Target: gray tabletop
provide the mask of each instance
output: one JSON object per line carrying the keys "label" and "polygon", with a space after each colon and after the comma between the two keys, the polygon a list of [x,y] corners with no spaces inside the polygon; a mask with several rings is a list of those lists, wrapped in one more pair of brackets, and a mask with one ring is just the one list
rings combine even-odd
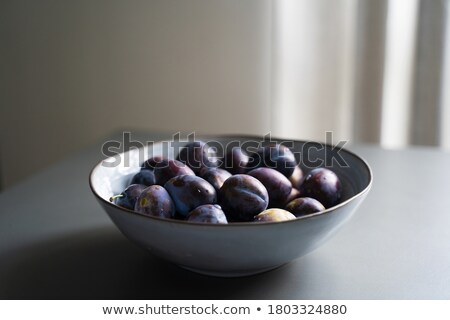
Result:
{"label": "gray tabletop", "polygon": [[[260,299],[450,299],[450,154],[431,148],[416,148],[394,151],[372,146],[352,146],[348,148],[366,159],[374,169],[374,183],[372,190],[351,221],[329,242],[312,253],[273,271],[250,277],[228,279],[204,276],[189,272],[155,257],[130,242],[117,230],[91,194],[88,184],[88,172],[102,157],[99,143],[37,174],[20,184],[0,194],[0,299]],[[140,139],[155,140],[168,136],[160,133],[150,133]]]}

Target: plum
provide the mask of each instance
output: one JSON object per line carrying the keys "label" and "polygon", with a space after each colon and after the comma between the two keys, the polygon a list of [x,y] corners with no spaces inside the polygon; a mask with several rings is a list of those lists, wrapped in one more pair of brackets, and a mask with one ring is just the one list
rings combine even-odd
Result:
{"label": "plum", "polygon": [[287,201],[292,189],[291,182],[282,174],[274,169],[262,167],[263,168],[254,169],[247,173],[260,181],[264,185],[268,192],[269,196],[269,207],[283,207]]}
{"label": "plum", "polygon": [[246,167],[248,163],[249,158],[246,152],[242,148],[238,147],[235,147],[226,153],[222,163],[222,168],[228,171],[233,174],[242,174],[246,173],[247,169]]}
{"label": "plum", "polygon": [[218,224],[227,224],[228,222],[226,218],[225,214],[220,206],[216,204],[214,205],[208,204],[206,205],[202,205],[196,208],[189,213],[186,220],[193,222],[207,223]]}
{"label": "plum", "polygon": [[173,200],[177,211],[179,215],[186,217],[190,211],[201,205],[208,204],[215,204],[217,200],[217,193],[213,186],[208,182],[202,178],[194,175],[178,175],[167,181],[164,187],[169,193]]}
{"label": "plum", "polygon": [[141,170],[153,170],[157,164],[164,161],[164,160],[168,160],[165,157],[161,156],[155,156],[148,159],[141,164]]}
{"label": "plum", "polygon": [[249,160],[247,164],[247,167],[249,170],[261,167],[266,167],[274,169],[278,171],[287,177],[291,176],[297,164],[295,157],[291,150],[287,147],[283,145],[279,144],[271,144],[258,148],[256,151],[249,154]]}
{"label": "plum", "polygon": [[252,221],[254,216],[267,208],[269,201],[269,196],[267,190],[261,182],[252,176],[244,174],[238,174],[227,179],[219,191],[219,204],[224,211],[229,221]]}
{"label": "plum", "polygon": [[313,198],[305,197],[299,197],[290,202],[286,205],[285,209],[293,214],[297,217],[298,217],[318,212],[326,210],[325,209],[325,207],[317,200]]}
{"label": "plum", "polygon": [[210,168],[204,167],[200,172],[200,177],[201,177],[210,183],[210,184],[216,189],[217,193],[222,186],[225,180],[232,176],[229,172],[223,169],[217,168]]}
{"label": "plum", "polygon": [[196,173],[194,174],[199,174],[200,170],[204,167],[217,167],[217,156],[215,152],[211,149],[209,147],[205,142],[201,141],[195,141],[187,144],[181,149],[178,155],[177,160],[184,163]]}
{"label": "plum", "polygon": [[313,198],[317,200],[326,208],[332,207],[340,202],[342,190],[342,186],[340,181],[338,177],[334,172],[329,169],[325,168],[317,168],[310,171],[305,177],[301,186],[299,190],[302,197],[309,197]]}
{"label": "plum", "polygon": [[155,176],[153,171],[152,170],[142,169],[141,171],[134,175],[131,181],[131,184],[139,184],[147,186],[150,186],[155,184]]}
{"label": "plum", "polygon": [[167,218],[173,218],[175,214],[175,207],[173,202],[169,194],[162,186],[157,185],[153,185],[144,189],[137,200],[134,209],[135,211],[146,215]]}
{"label": "plum", "polygon": [[254,221],[259,222],[278,222],[283,221],[292,220],[296,218],[292,213],[283,209],[277,208],[272,208],[264,211],[260,213],[254,217]]}
{"label": "plum", "polygon": [[137,184],[131,184],[121,193],[117,195],[111,196],[110,201],[119,206],[128,209],[133,210],[135,206],[135,204],[138,198],[142,192],[146,187],[145,185]]}
{"label": "plum", "polygon": [[289,180],[291,183],[293,188],[299,188],[303,180],[303,176],[304,176],[302,169],[298,166],[297,165],[294,169],[293,173],[289,176]]}
{"label": "plum", "polygon": [[155,180],[158,185],[164,186],[167,181],[176,176],[183,175],[195,175],[195,173],[185,164],[181,162],[176,160],[163,159],[155,165],[154,170]]}

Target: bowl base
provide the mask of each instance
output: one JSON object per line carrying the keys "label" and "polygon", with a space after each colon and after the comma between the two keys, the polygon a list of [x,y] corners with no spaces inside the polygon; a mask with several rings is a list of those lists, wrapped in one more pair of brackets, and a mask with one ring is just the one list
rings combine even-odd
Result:
{"label": "bowl base", "polygon": [[225,271],[209,270],[194,268],[182,265],[177,265],[180,267],[186,270],[204,275],[218,277],[226,278],[230,278],[250,276],[266,272],[271,270],[276,269],[284,265],[285,264],[281,264],[281,265],[258,269],[245,270],[235,271]]}

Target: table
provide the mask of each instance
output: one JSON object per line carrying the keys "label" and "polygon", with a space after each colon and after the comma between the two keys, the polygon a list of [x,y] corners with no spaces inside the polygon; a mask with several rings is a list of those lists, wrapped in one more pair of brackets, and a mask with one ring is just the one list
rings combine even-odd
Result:
{"label": "table", "polygon": [[[401,150],[386,150],[370,145],[355,145],[347,148],[366,158],[374,170],[374,183],[371,192],[353,217],[334,238],[317,250],[278,269],[259,275],[233,279],[209,277],[189,272],[155,257],[127,240],[116,228],[96,201],[88,186],[88,175],[92,167],[103,158],[99,148],[106,139],[36,174],[25,181],[0,194],[0,299],[450,299],[450,154],[433,148],[418,147]],[[159,132],[151,132],[139,135],[140,141],[159,140],[169,135]]]}

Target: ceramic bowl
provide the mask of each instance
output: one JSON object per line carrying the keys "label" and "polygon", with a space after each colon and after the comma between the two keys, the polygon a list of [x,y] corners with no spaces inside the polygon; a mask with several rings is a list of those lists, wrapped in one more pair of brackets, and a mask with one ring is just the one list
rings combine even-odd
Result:
{"label": "ceramic bowl", "polygon": [[[284,222],[254,223],[249,222],[212,225],[146,216],[114,205],[108,199],[113,195],[122,192],[129,183],[132,176],[139,171],[142,161],[152,156],[163,154],[175,158],[176,152],[167,142],[161,142],[139,149],[135,149],[104,160],[95,166],[90,175],[90,186],[98,201],[120,231],[130,240],[147,249],[155,255],[172,262],[186,269],[208,275],[230,277],[252,275],[276,268],[308,253],[319,247],[333,236],[345,222],[349,220],[369,192],[372,182],[372,173],[368,164],[356,154],[344,149],[338,150],[332,146],[314,142],[290,141],[285,144],[300,158],[302,169],[306,172],[314,167],[327,166],[339,176],[343,187],[343,197],[341,203],[324,211]],[[263,141],[261,137],[207,137],[202,141],[214,141],[215,145],[223,146],[231,142]]]}

